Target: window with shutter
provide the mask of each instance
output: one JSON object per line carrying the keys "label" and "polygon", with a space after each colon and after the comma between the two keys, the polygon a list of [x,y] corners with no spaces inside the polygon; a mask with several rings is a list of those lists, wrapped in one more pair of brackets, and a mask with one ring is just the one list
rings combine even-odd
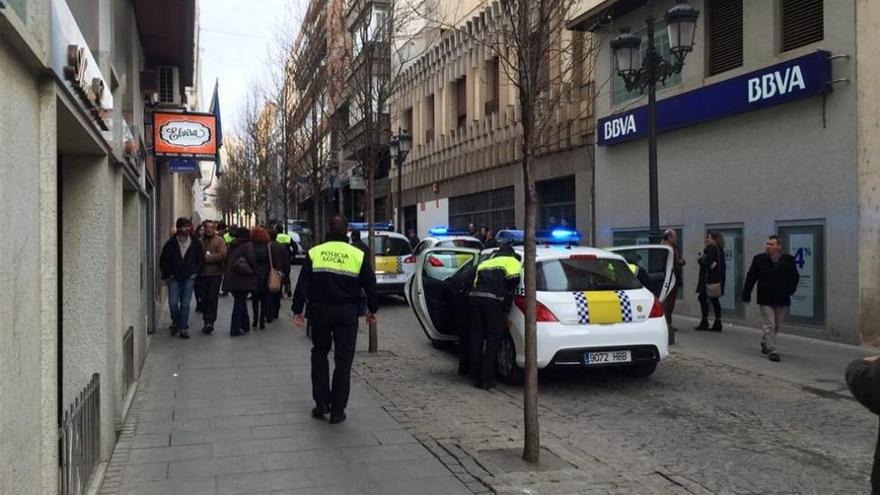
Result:
{"label": "window with shutter", "polygon": [[780,9],[781,31],[781,51],[787,51],[819,41],[824,38],[824,0],[781,0]]}
{"label": "window with shutter", "polygon": [[708,75],[718,74],[742,66],[743,62],[743,0],[711,0],[708,4],[708,40],[709,58]]}

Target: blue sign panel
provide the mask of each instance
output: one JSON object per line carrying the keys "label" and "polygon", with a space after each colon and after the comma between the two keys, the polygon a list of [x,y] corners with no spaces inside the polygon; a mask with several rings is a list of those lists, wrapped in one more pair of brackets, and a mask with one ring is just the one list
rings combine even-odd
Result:
{"label": "blue sign panel", "polygon": [[193,160],[176,159],[172,159],[168,161],[169,167],[169,171],[173,173],[199,173],[198,162]]}
{"label": "blue sign panel", "polygon": [[[825,51],[818,51],[811,54],[662,100],[657,103],[657,131],[663,132],[730,116],[824,93],[828,90],[828,83],[831,78],[831,68],[828,59],[830,54]],[[598,123],[598,145],[605,146],[646,137],[648,129],[648,115],[647,106],[641,106],[628,111],[600,119]]]}

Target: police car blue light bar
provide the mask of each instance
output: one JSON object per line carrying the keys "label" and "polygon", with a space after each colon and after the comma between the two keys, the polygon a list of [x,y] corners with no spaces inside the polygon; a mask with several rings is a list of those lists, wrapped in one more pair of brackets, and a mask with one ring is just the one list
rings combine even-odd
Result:
{"label": "police car blue light bar", "polygon": [[502,240],[503,241],[509,241],[515,245],[520,245],[524,243],[524,231],[522,230],[504,229],[506,230],[501,230],[496,233],[495,238],[500,244]]}
{"label": "police car blue light bar", "polygon": [[429,229],[429,234],[436,236],[444,236],[463,235],[467,235],[466,231],[459,229],[452,229],[446,226],[437,226]]}
{"label": "police car blue light bar", "polygon": [[553,244],[574,245],[579,244],[582,238],[578,231],[569,229],[555,229],[551,231],[542,231],[536,232],[536,241],[543,244]]}

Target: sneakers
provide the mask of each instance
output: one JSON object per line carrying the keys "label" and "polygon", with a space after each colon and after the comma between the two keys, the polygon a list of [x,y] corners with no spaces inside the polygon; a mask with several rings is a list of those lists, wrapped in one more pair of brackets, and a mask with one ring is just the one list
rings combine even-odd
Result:
{"label": "sneakers", "polygon": [[694,330],[702,331],[709,330],[708,320],[701,320],[698,326],[694,327]]}
{"label": "sneakers", "polygon": [[187,330],[180,330],[179,336],[180,338],[185,340],[190,338],[190,337]]}
{"label": "sneakers", "polygon": [[318,419],[324,419],[324,415],[330,412],[329,406],[317,406],[311,410],[311,417]]}
{"label": "sneakers", "polygon": [[214,328],[213,324],[207,324],[203,327],[202,331],[205,335],[209,335],[213,333],[214,329]]}
{"label": "sneakers", "polygon": [[780,362],[781,360],[780,356],[777,352],[773,351],[772,350],[769,354],[769,360],[773,362]]}

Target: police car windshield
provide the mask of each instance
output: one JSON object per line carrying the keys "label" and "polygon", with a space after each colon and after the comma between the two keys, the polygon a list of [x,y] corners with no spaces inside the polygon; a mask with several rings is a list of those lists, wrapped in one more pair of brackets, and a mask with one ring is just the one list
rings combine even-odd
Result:
{"label": "police car windshield", "polygon": [[374,251],[377,256],[405,256],[411,254],[411,248],[409,242],[406,240],[388,236],[377,235],[374,239]]}
{"label": "police car windshield", "polygon": [[465,248],[481,250],[484,249],[482,245],[478,240],[458,239],[452,240],[445,240],[438,243],[437,247],[452,247]]}
{"label": "police car windshield", "polygon": [[637,289],[642,287],[638,280],[631,272],[628,265],[622,261],[617,260],[575,256],[571,258],[539,261],[536,269],[538,291],[557,292],[614,290],[626,290]]}

